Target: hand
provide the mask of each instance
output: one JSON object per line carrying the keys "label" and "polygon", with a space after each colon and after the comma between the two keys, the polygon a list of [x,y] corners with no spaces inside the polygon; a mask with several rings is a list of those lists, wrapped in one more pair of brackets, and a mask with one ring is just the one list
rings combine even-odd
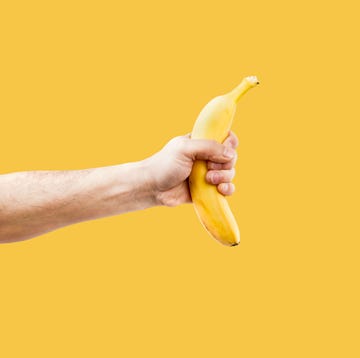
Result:
{"label": "hand", "polygon": [[155,194],[157,202],[161,205],[174,206],[184,203],[191,202],[191,198],[187,179],[191,172],[193,164],[195,160],[206,160],[208,169],[206,180],[211,184],[217,185],[218,191],[224,195],[231,195],[234,191],[234,186],[231,182],[235,174],[234,166],[236,161],[237,156],[235,150],[238,145],[238,140],[234,133],[230,132],[223,144],[210,140],[190,139],[190,135],[176,137],[171,140],[158,152],[151,157],[147,159],[149,167],[151,181],[153,190]]}

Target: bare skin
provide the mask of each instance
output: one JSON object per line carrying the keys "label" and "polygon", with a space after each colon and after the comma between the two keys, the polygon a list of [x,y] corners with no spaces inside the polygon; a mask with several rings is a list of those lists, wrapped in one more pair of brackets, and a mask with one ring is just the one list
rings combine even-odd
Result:
{"label": "bare skin", "polygon": [[235,175],[234,168],[238,141],[232,131],[222,145],[214,141],[190,139],[189,135],[173,138],[158,152],[142,161],[92,169],[61,171],[42,171],[20,172],[0,175],[0,243],[5,243],[26,240],[65,226],[80,222],[161,205],[166,206],[174,206],[191,202],[187,179],[190,174],[194,160],[206,160],[208,164],[207,182],[217,185],[218,191],[224,195],[231,195],[235,189],[231,181]]}

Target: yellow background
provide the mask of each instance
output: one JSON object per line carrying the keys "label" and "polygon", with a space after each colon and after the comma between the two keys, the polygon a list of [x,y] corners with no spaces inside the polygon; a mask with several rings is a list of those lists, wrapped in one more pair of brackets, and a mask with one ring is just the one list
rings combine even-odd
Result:
{"label": "yellow background", "polygon": [[79,169],[139,160],[157,151],[173,136],[188,133],[201,109],[210,99],[231,89],[246,75],[258,75],[262,85],[247,94],[239,104],[233,129],[241,139],[235,182],[237,190],[230,202],[241,229],[241,245],[235,248],[223,247],[207,236],[190,205],[173,208],[157,208],[71,226],[26,242],[0,246],[0,357],[359,357],[359,117],[359,9],[356,1],[178,1],[150,1],[3,1],[0,6],[0,89],[1,151],[0,172],[46,169]]}

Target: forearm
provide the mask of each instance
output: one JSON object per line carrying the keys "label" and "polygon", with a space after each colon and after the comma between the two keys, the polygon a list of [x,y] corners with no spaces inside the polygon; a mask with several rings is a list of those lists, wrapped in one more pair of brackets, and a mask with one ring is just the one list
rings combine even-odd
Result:
{"label": "forearm", "polygon": [[147,175],[146,161],[99,168],[71,171],[45,171],[23,172],[0,175],[0,242],[8,242],[24,240],[58,228],[79,222],[146,208],[155,205],[156,201]]}

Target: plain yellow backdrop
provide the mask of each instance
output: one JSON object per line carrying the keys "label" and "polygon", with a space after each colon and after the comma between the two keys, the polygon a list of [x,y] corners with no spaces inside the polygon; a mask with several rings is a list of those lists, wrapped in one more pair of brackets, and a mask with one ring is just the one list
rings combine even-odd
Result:
{"label": "plain yellow backdrop", "polygon": [[0,5],[0,172],[46,169],[80,169],[139,160],[157,151],[173,136],[188,133],[201,109],[211,98],[231,90],[246,75],[257,75],[262,84],[240,100],[233,128],[240,140],[235,193],[229,200],[241,229],[241,245],[234,248],[223,247],[208,236],[200,224],[191,205],[174,208],[154,208],[68,227],[26,242],[0,246],[0,357],[359,357],[359,118],[359,8],[356,1],[181,1],[34,1],[3,1]]}

